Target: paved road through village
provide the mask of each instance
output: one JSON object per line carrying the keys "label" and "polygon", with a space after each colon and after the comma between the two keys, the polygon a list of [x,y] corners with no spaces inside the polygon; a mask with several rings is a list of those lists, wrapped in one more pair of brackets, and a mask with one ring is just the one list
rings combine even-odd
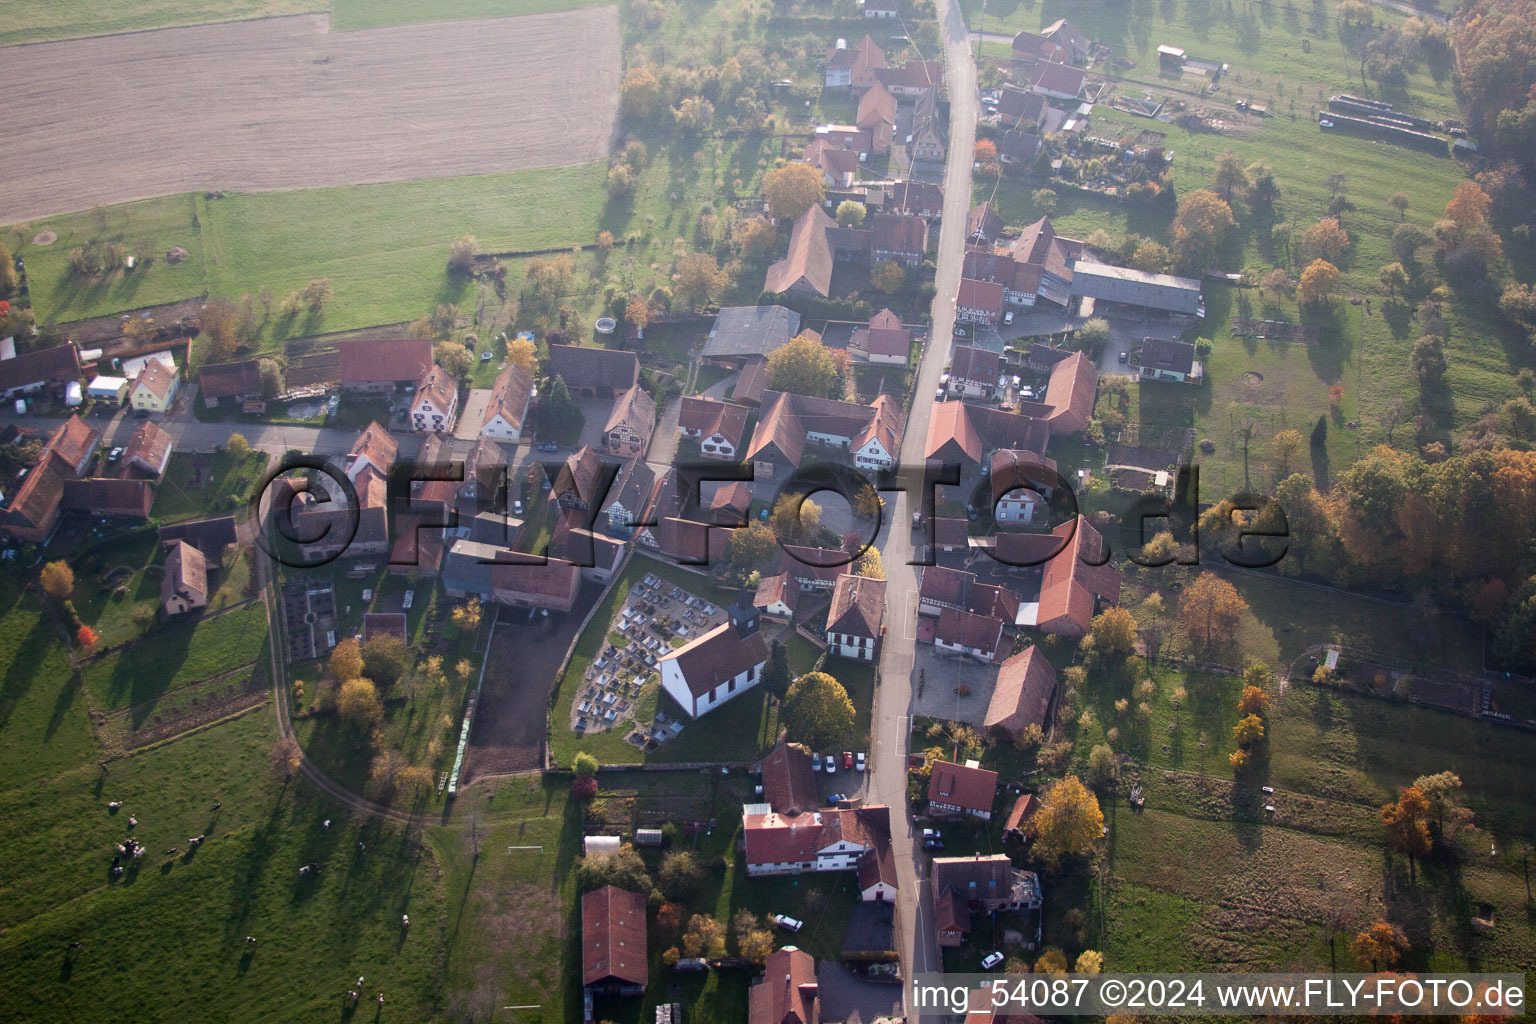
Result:
{"label": "paved road through village", "polygon": [[[917,568],[911,564],[914,549],[910,515],[922,499],[918,493],[892,492],[881,545],[887,576],[887,630],[880,661],[880,682],[873,712],[872,761],[867,802],[888,804],[895,812],[891,822],[899,883],[898,922],[902,959],[907,975],[943,967],[933,936],[932,901],[926,886],[927,859],[905,813],[907,781],[906,760],[913,681]],[[915,396],[901,452],[904,466],[921,466],[937,380],[949,359],[955,304],[964,252],[964,232],[971,194],[971,159],[979,110],[975,65],[958,0],[938,0],[950,105],[949,147],[944,178],[944,197],[930,338],[913,386]]]}

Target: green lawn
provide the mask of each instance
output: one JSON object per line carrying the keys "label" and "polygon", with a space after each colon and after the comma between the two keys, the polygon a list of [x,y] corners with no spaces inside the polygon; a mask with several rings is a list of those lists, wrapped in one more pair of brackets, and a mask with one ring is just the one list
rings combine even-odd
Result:
{"label": "green lawn", "polygon": [[6,22],[0,29],[0,45],[140,31],[164,27],[321,11],[329,8],[330,0],[149,0],[139,3],[102,3],[89,0],[15,0],[6,5]]}
{"label": "green lawn", "polygon": [[[368,977],[365,999],[385,990],[392,1010],[416,1020],[433,1017],[446,930],[445,893],[433,855],[398,826],[350,819],[344,809],[297,783],[282,784],[266,772],[265,755],[277,735],[270,713],[263,710],[112,763],[105,774],[92,762],[53,776],[45,792],[25,786],[0,792],[0,809],[11,824],[0,846],[8,863],[28,866],[0,881],[4,910],[0,912],[0,1020],[206,1017],[212,1004],[223,1020],[291,1019],[341,1013],[343,992],[359,974]],[[149,853],[118,880],[107,877],[114,845],[125,837],[130,813]],[[204,846],[189,857],[186,837],[206,834]],[[299,866],[318,862],[319,876],[300,877]],[[116,816],[106,809],[109,799],[123,802]],[[400,927],[401,913],[412,915],[409,933]]]}
{"label": "green lawn", "polygon": [[241,463],[226,450],[211,456],[182,453],[173,454],[157,493],[150,517],[157,522],[169,522],[225,512],[238,512],[248,505],[265,472],[268,456],[263,451],[251,451]]}
{"label": "green lawn", "polygon": [[[2,236],[15,253],[25,258],[33,303],[39,323],[68,321],[200,296],[204,289],[203,240],[197,223],[193,195],[183,194],[71,214],[8,228]],[[85,283],[70,277],[67,271],[69,252],[93,240],[114,241],[130,246],[143,243],[157,256],[148,268],[117,272]],[[175,265],[165,261],[164,252],[176,245],[188,250],[189,258]],[[58,239],[48,246],[36,246],[31,240],[45,229],[57,233]]]}
{"label": "green lawn", "polygon": [[94,747],[79,675],[70,668],[57,632],[33,597],[23,591],[18,576],[0,574],[0,740],[0,778],[6,785],[29,786],[87,759]]}
{"label": "green lawn", "polygon": [[97,658],[85,665],[80,675],[94,700],[104,707],[117,708],[155,700],[169,690],[256,663],[266,642],[266,613],[260,602],[253,602],[229,612],[204,619],[177,623],[156,631],[132,646]]}
{"label": "green lawn", "polygon": [[603,0],[445,0],[439,3],[424,3],[420,0],[331,0],[333,30],[354,30],[413,23],[499,17],[563,11],[600,4]]}

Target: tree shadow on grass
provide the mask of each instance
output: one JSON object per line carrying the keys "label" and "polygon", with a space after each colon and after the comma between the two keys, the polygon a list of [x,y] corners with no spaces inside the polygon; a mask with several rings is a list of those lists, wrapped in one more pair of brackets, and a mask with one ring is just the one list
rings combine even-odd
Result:
{"label": "tree shadow on grass", "polygon": [[0,730],[5,727],[15,707],[30,690],[47,655],[49,646],[58,641],[48,615],[45,611],[40,614],[25,638],[15,649],[15,653],[0,684]]}

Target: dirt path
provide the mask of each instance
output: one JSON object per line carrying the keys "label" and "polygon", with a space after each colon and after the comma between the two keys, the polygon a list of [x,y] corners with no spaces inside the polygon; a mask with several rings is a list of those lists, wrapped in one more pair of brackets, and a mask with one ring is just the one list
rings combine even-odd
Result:
{"label": "dirt path", "polygon": [[273,190],[412,180],[581,163],[604,156],[616,118],[621,60],[617,8],[604,6],[553,14],[404,26],[340,33],[330,32],[328,15],[304,15],[12,47],[6,50],[7,103],[0,105],[0,182],[0,224],[28,221],[105,204],[202,189]]}

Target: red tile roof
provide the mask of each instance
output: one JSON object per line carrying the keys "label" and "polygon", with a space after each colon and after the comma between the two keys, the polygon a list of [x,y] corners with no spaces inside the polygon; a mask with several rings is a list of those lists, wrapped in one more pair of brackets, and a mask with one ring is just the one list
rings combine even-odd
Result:
{"label": "red tile roof", "polygon": [[173,447],[173,442],[170,434],[153,422],[145,421],[133,435],[123,453],[121,475],[127,476],[133,473],[139,473],[157,479],[163,474]]}
{"label": "red tile roof", "polygon": [[980,652],[976,656],[991,661],[1001,660],[1001,651],[1007,641],[1003,631],[1005,623],[1001,620],[946,606],[941,611],[935,629],[935,637],[950,647],[961,647],[973,652]]}
{"label": "red tile roof", "polygon": [[874,76],[888,89],[919,90],[943,83],[943,67],[938,61],[907,61],[901,65],[877,69]]}
{"label": "red tile roof", "polygon": [[77,473],[82,472],[99,446],[102,436],[75,413],[55,430],[46,446],[64,459]]}
{"label": "red tile roof", "polygon": [[365,384],[418,385],[433,366],[433,348],[430,339],[349,339],[339,342],[339,378],[342,384]]}
{"label": "red tile roof", "polygon": [[962,518],[954,518],[936,517],[933,522],[934,543],[941,548],[963,549],[969,547],[969,530],[968,521]]}
{"label": "red tile roof", "polygon": [[1011,737],[1017,737],[1027,725],[1034,724],[1044,728],[1057,677],[1053,667],[1038,647],[1031,645],[1022,652],[1007,659],[999,668],[997,680],[984,721],[984,727],[1001,729]]}
{"label": "red tile roof", "polygon": [[938,761],[933,764],[928,795],[929,804],[939,803],[977,812],[990,813],[997,789],[998,773],[989,770],[970,767],[946,761]]}
{"label": "red tile roof", "polygon": [[874,639],[880,638],[883,621],[886,580],[846,574],[838,576],[826,622],[827,631]]}
{"label": "red tile roof", "polygon": [[748,1024],[820,1024],[820,1010],[815,960],[811,955],[795,947],[786,947],[770,954],[765,965],[763,978],[749,990],[749,1007]]}
{"label": "red tile roof", "polygon": [[172,601],[179,597],[192,607],[206,606],[208,600],[206,559],[199,550],[186,542],[178,540],[168,547],[161,589],[161,604],[168,609]]}
{"label": "red tile roof", "polygon": [[584,986],[612,979],[643,987],[647,981],[646,897],[610,885],[585,894],[582,899],[582,982]]}
{"label": "red tile roof", "polygon": [[1082,431],[1087,427],[1095,405],[1098,374],[1096,366],[1084,353],[1077,352],[1055,364],[1052,370],[1046,393],[1046,403],[1051,410],[1046,418],[1054,433],[1068,434]]}
{"label": "red tile roof", "polygon": [[198,385],[201,396],[206,400],[236,397],[258,396],[263,392],[258,359],[250,359],[225,363],[207,364],[200,368],[198,374]]}
{"label": "red tile roof", "polygon": [[870,218],[871,245],[873,249],[898,254],[911,254],[920,258],[927,252],[927,222],[921,217],[898,213],[879,213]]}
{"label": "red tile roof", "polygon": [[930,565],[923,569],[920,591],[920,600],[947,606],[964,607],[968,604],[970,590],[977,580],[974,573],[941,565]]}
{"label": "red tile roof", "polygon": [[1085,82],[1085,75],[1081,69],[1041,59],[1036,65],[1034,73],[1031,78],[1031,87],[1075,97],[1082,92]]}
{"label": "red tile roof", "polygon": [[351,473],[355,464],[361,463],[364,459],[381,473],[387,476],[394,464],[398,450],[398,443],[390,433],[375,420],[361,432],[349,452],[346,463],[347,473]]}
{"label": "red tile roof", "polygon": [[649,440],[655,424],[655,401],[645,389],[637,385],[620,393],[615,398],[604,428],[606,434],[622,427],[634,432],[644,442]]}
{"label": "red tile roof", "polygon": [[495,381],[483,423],[488,423],[498,415],[514,429],[522,430],[534,383],[529,373],[516,363],[509,363],[500,373]]}
{"label": "red tile roof", "polygon": [[549,345],[549,376],[561,376],[571,386],[580,385],[620,391],[636,386],[639,372],[638,356],[634,352],[568,345]]}
{"label": "red tile roof", "polygon": [[491,587],[498,601],[509,603],[522,603],[563,611],[572,610],[580,584],[580,565],[555,558],[546,559],[512,552],[498,557],[498,561],[490,569]]}
{"label": "red tile roof", "polygon": [[685,682],[693,696],[698,697],[707,694],[723,683],[766,661],[769,653],[761,632],[754,632],[744,637],[726,621],[683,647],[671,651],[662,658],[662,662],[675,661],[682,673]]}
{"label": "red tile roof", "polygon": [[877,81],[860,98],[855,122],[858,127],[868,130],[882,124],[894,126],[896,122],[897,99],[881,82]]}
{"label": "red tile roof", "polygon": [[834,256],[826,232],[837,225],[819,205],[813,205],[794,222],[787,255],[769,266],[763,290],[771,292],[785,292],[802,279],[821,296],[829,295]]}
{"label": "red tile roof", "polygon": [[67,510],[78,510],[101,516],[117,516],[147,519],[154,500],[154,490],[146,480],[110,478],[90,478],[83,480],[64,480],[61,495],[62,507]]}
{"label": "red tile roof", "polygon": [[413,396],[411,404],[413,408],[425,400],[430,402],[434,409],[445,413],[456,403],[458,382],[454,377],[441,367],[434,364],[420,382]]}
{"label": "red tile roof", "polygon": [[679,427],[687,430],[700,432],[705,439],[718,433],[735,448],[740,447],[749,410],[745,406],[702,397],[687,396],[681,399],[679,414]]}
{"label": "red tile roof", "polygon": [[761,762],[760,770],[762,775],[763,799],[778,813],[788,815],[814,811],[820,803],[816,780],[816,769],[811,762],[810,752],[802,745],[781,741]]}
{"label": "red tile roof", "polygon": [[1002,363],[1000,354],[986,349],[964,346],[956,346],[952,352],[950,373],[952,380],[990,387],[995,385]]}
{"label": "red tile roof", "polygon": [[957,306],[1000,315],[1004,304],[1004,290],[1002,284],[962,278],[957,295]]}
{"label": "red tile roof", "polygon": [[992,450],[1002,448],[1044,451],[1050,436],[1050,426],[1046,421],[1032,417],[962,402],[944,402],[933,406],[924,458],[978,463]]}
{"label": "red tile roof", "polygon": [[179,375],[178,369],[157,359],[149,359],[133,385],[135,389],[142,387],[162,402],[171,392]]}
{"label": "red tile roof", "polygon": [[1089,630],[1097,597],[1102,597],[1112,603],[1118,599],[1121,573],[1109,565],[1089,565],[1103,558],[1103,539],[1085,517],[1079,515],[1075,520],[1064,522],[1051,532],[1058,541],[1067,541],[1067,547],[1045,564],[1036,624],[1044,631],[1070,636],[1081,636]]}
{"label": "red tile roof", "polygon": [[81,371],[77,348],[71,342],[51,348],[17,353],[12,359],[0,360],[0,394],[37,384],[62,385],[81,376]]}
{"label": "red tile roof", "polygon": [[782,602],[792,611],[795,609],[800,591],[798,585],[786,571],[775,575],[762,577],[754,596],[754,606],[759,609],[766,609],[775,603]]}

